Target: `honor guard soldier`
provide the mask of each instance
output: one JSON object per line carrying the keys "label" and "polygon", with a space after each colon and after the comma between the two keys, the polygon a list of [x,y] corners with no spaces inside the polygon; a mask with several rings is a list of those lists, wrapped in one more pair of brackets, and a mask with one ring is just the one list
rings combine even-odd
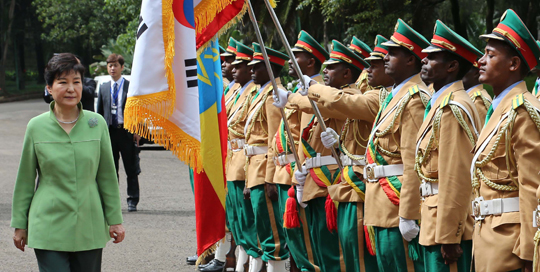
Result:
{"label": "honor guard soldier", "polygon": [[[340,174],[336,160],[332,156],[330,150],[325,148],[320,136],[323,131],[318,119],[314,118],[303,130],[301,140],[303,153],[301,159],[305,159],[304,165],[295,172],[295,179],[299,183],[297,195],[307,205],[305,209],[307,216],[307,222],[310,227],[317,258],[323,271],[343,271],[347,269],[345,261],[341,261],[342,256],[337,232],[335,204],[328,193],[328,188],[340,181]],[[334,40],[330,59],[323,64],[327,65],[324,70],[325,76],[324,80],[329,89],[335,88],[348,94],[362,94],[358,89],[351,88],[362,71],[368,64],[342,44]],[[347,119],[346,115],[337,111],[321,109],[321,113],[328,128],[340,131]],[[291,94],[288,100],[290,105],[294,105],[305,111],[312,111],[306,97]],[[304,75],[304,82],[312,82],[317,85],[324,86]],[[279,94],[281,100],[287,100],[287,92]]]}
{"label": "honor guard soldier", "polygon": [[[370,53],[372,52],[371,48],[369,46],[359,39],[356,37],[354,35],[349,46],[349,50],[350,49],[358,56],[363,59],[370,57]],[[368,90],[374,89],[366,82],[368,81],[367,77],[368,73],[367,73],[366,69],[364,69],[357,80],[355,84],[356,88],[360,90],[363,93]]]}
{"label": "honor guard soldier", "polygon": [[472,244],[472,230],[473,222],[470,203],[472,196],[471,178],[466,170],[473,158],[472,150],[478,137],[480,128],[483,124],[473,102],[466,92],[461,79],[483,54],[471,44],[449,28],[441,21],[437,20],[430,46],[421,52],[429,54],[423,59],[421,78],[433,83],[434,93],[426,108],[424,120],[417,135],[415,169],[422,183],[406,182],[402,184],[402,192],[419,193],[422,198],[421,207],[421,224],[419,242],[423,247],[425,271],[454,271],[467,272],[471,271]]}
{"label": "honor guard soldier", "polygon": [[[533,71],[537,76],[532,92],[533,95],[540,99],[540,90],[539,92],[540,84],[540,64],[533,69]],[[540,48],[540,41],[536,41],[537,44]]]}
{"label": "honor guard soldier", "polygon": [[[224,80],[224,89],[226,112],[228,116],[233,103],[233,100],[237,93],[240,88],[240,86],[234,79],[232,71],[233,67],[232,63],[236,60],[237,48],[236,50],[237,41],[231,37],[229,39],[229,44],[226,50],[226,52],[221,54],[222,57],[224,57],[224,61],[222,63],[222,72]],[[226,79],[230,82],[226,84],[225,79]]]}
{"label": "honor guard soldier", "polygon": [[253,99],[253,90],[257,89],[251,77],[251,73],[248,64],[253,58],[253,50],[249,47],[239,42],[236,45],[236,52],[235,61],[231,63],[233,66],[233,75],[235,82],[241,86],[233,99],[231,109],[228,115],[228,154],[226,166],[227,191],[226,206],[227,219],[229,223],[229,227],[232,233],[236,243],[240,247],[235,271],[244,272],[244,265],[248,260],[248,255],[257,258],[261,256],[262,252],[258,245],[257,232],[255,225],[253,211],[250,200],[244,198],[245,180],[246,180],[244,166],[245,168],[246,158],[244,151],[245,139],[244,129],[246,121],[248,117],[247,111]]}
{"label": "honor guard soldier", "polygon": [[[483,85],[479,81],[480,72],[478,66],[473,65],[473,66],[462,79],[464,87],[470,97],[474,103],[477,110],[479,114],[480,120],[485,120],[488,110],[491,105],[492,101],[491,95],[485,90]],[[483,128],[483,124],[479,129]]]}
{"label": "honor guard soldier", "polygon": [[[274,162],[274,152],[271,147],[272,141],[278,129],[281,119],[280,110],[272,105],[274,101],[272,94],[274,89],[267,69],[272,69],[274,76],[278,76],[285,63],[289,58],[284,54],[253,42],[254,58],[249,64],[254,82],[262,87],[252,91],[252,102],[247,111],[248,116],[244,129],[244,133],[246,137],[246,143],[244,150],[247,157],[246,164],[246,185],[248,189],[255,218],[255,223],[259,240],[263,253],[262,258],[252,258],[249,271],[259,271],[262,261],[268,262],[268,272],[285,272],[285,260],[290,256],[285,246],[285,241],[279,209],[277,189],[276,185],[273,181],[276,166]],[[272,67],[267,67],[264,61],[262,50],[266,50]],[[279,88],[284,89],[279,78],[274,78]]]}
{"label": "honor guard soldier", "polygon": [[[403,219],[403,235],[399,227],[400,221],[398,213],[400,204],[409,200],[400,201],[400,191],[402,182],[417,178],[413,165],[416,134],[421,125],[426,105],[430,98],[430,93],[420,78],[421,60],[426,54],[420,51],[430,43],[399,18],[392,40],[381,44],[388,46],[388,54],[384,57],[386,74],[393,78],[396,85],[385,98],[383,92],[373,95],[352,95],[335,90],[329,90],[316,85],[309,87],[308,96],[327,110],[345,112],[349,118],[364,120],[376,119],[368,143],[366,154],[367,165],[364,170],[365,177],[369,181],[366,185],[364,212],[364,224],[373,227],[375,249],[379,271],[399,271],[406,266],[409,271],[423,271],[423,261],[420,257],[417,239],[410,245],[405,241],[410,241],[417,236],[419,229],[414,220],[420,219],[419,204],[416,199],[415,212],[406,215],[407,220]],[[411,162],[405,168],[403,162]],[[384,100],[380,101],[382,95]]]}
{"label": "honor guard soldier", "polygon": [[500,22],[492,33],[479,36],[487,40],[484,56],[479,60],[480,70],[480,82],[492,86],[495,97],[486,117],[487,122],[482,131],[477,142],[471,167],[472,185],[476,197],[472,204],[473,212],[476,221],[473,235],[475,267],[477,272],[492,271],[531,271],[534,251],[534,238],[536,229],[533,225],[533,212],[538,203],[535,193],[540,183],[538,176],[540,169],[539,157],[540,151],[540,120],[539,116],[540,102],[529,92],[523,79],[538,63],[540,49],[525,25],[514,11],[509,9],[502,16]]}
{"label": "honor guard soldier", "polygon": [[[306,216],[304,208],[297,203],[297,215],[292,215],[298,218],[298,226],[294,226],[285,220],[283,221],[286,242],[291,256],[291,272],[296,271],[321,271],[315,259],[313,246],[310,238],[308,225],[306,223]],[[274,181],[277,185],[278,189],[280,213],[281,217],[288,211],[292,211],[291,207],[285,207],[289,197],[291,191],[292,199],[288,201],[298,202],[295,196],[295,189],[291,187],[293,173],[295,166],[294,157],[291,151],[290,145],[283,121],[282,120],[273,141],[274,161],[276,168],[274,176]],[[324,83],[322,77],[319,73],[323,63],[329,56],[328,52],[311,36],[306,32],[302,30],[298,36],[298,40],[292,49],[295,58],[303,74],[320,83]],[[292,108],[287,108],[285,111],[290,129],[293,135],[294,140],[298,153],[302,152],[299,140],[301,129],[306,126],[313,117],[313,114],[309,114]],[[289,75],[295,78],[299,78],[293,67],[292,61],[289,59]],[[298,89],[298,84],[292,92],[296,93]]]}
{"label": "honor guard soldier", "polygon": [[[338,233],[346,267],[346,271],[379,271],[375,255],[373,227],[363,226],[365,193],[365,183],[363,172],[365,165],[365,155],[367,143],[375,116],[371,120],[347,119],[339,136],[336,132],[330,129],[326,132],[321,133],[321,137],[326,148],[333,148],[339,139],[339,147],[341,154],[341,161],[344,167],[341,177],[341,183],[329,187],[328,191],[333,200],[339,202],[337,218]],[[370,60],[373,65],[365,69],[368,86],[390,86],[394,83],[393,79],[384,73],[384,63],[383,59],[388,51],[387,47],[381,44],[388,40],[378,34],[375,40],[375,50],[364,60]],[[363,95],[371,97],[377,97],[381,91],[388,95],[386,89],[367,90]]]}

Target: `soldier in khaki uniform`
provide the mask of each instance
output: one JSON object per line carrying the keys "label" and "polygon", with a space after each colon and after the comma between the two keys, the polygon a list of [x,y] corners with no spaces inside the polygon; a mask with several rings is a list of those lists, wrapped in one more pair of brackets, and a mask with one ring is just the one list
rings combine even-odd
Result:
{"label": "soldier in khaki uniform", "polygon": [[[370,53],[372,52],[371,48],[357,37],[353,36],[349,48],[358,56],[363,59],[371,57]],[[368,83],[368,77],[367,79],[368,74],[366,69],[364,69],[355,83],[356,88],[360,90],[363,93],[368,90],[374,89]]]}
{"label": "soldier in khaki uniform", "polygon": [[[345,271],[346,267],[340,248],[335,219],[331,215],[336,213],[334,204],[328,193],[329,186],[339,183],[340,179],[336,160],[331,156],[331,151],[325,148],[320,137],[322,130],[317,118],[313,118],[309,124],[303,130],[301,139],[302,143],[301,149],[303,152],[300,158],[304,163],[295,173],[295,179],[298,183],[297,190],[297,195],[307,206],[305,210],[310,232],[316,252],[316,256],[322,271]],[[326,84],[334,88],[338,88],[349,94],[361,94],[359,90],[351,87],[359,76],[363,68],[368,67],[367,63],[338,41],[334,40],[330,59],[323,64],[328,64],[324,70],[325,75],[324,79]],[[312,109],[307,98],[300,95],[279,92],[280,101],[289,101],[289,106],[311,113]],[[321,108],[321,112],[327,127],[340,131],[348,117],[337,111],[327,111]],[[316,82],[305,75],[303,79],[309,82]],[[276,105],[281,107],[286,105]]]}
{"label": "soldier in khaki uniform", "polygon": [[473,66],[462,79],[464,87],[467,93],[474,103],[477,110],[479,114],[481,120],[485,120],[488,110],[491,105],[492,99],[491,95],[485,90],[483,85],[479,81],[480,72],[478,66]]}
{"label": "soldier in khaki uniform", "polygon": [[412,192],[420,188],[420,193],[423,200],[421,206],[421,225],[419,242],[424,248],[424,261],[426,271],[454,271],[467,272],[471,271],[472,244],[472,221],[470,201],[472,197],[470,174],[462,170],[467,168],[474,156],[470,153],[476,142],[482,122],[473,102],[465,91],[461,79],[470,69],[482,53],[439,20],[436,23],[431,45],[422,51],[429,54],[422,61],[423,65],[421,75],[422,79],[433,82],[434,93],[426,108],[424,121],[417,135],[415,168],[422,183],[407,182],[402,185],[402,190]]}
{"label": "soldier in khaki uniform", "polygon": [[[333,148],[339,138],[341,155],[341,159],[344,169],[341,175],[341,183],[328,187],[329,193],[333,200],[339,202],[337,219],[338,223],[338,231],[347,271],[378,271],[377,261],[375,256],[374,237],[373,227],[364,226],[363,221],[365,193],[365,181],[363,177],[363,171],[366,164],[364,156],[371,129],[375,116],[370,120],[347,119],[339,137],[331,128],[322,133],[321,137],[326,148]],[[394,83],[392,78],[384,73],[384,63],[383,59],[388,51],[387,47],[381,44],[388,40],[378,34],[375,40],[375,49],[367,59],[373,65],[365,70],[368,86],[390,86]],[[369,96],[374,96],[381,92],[388,94],[385,88],[369,90],[362,95]]]}
{"label": "soldier in khaki uniform", "polygon": [[[295,228],[289,228],[284,225],[284,232],[288,249],[291,255],[291,271],[321,271],[316,261],[307,223],[305,225],[306,219],[305,210],[297,204],[297,217],[299,217],[299,227]],[[291,153],[291,149],[285,129],[283,121],[281,121],[279,128],[273,140],[274,162],[276,166],[273,183],[277,183],[279,199],[280,215],[283,216],[286,211],[286,204],[289,197],[289,189],[294,194],[294,188],[291,188],[293,172],[295,167],[294,157]],[[319,83],[323,82],[322,76],[319,74],[322,64],[329,56],[322,46],[312,37],[306,31],[301,31],[297,42],[292,50],[303,74],[308,76]],[[285,109],[289,126],[294,138],[296,147],[299,151],[301,124],[307,124],[311,119],[313,115],[293,109]],[[289,75],[293,77],[298,78],[297,74],[293,68],[291,59],[289,62]],[[298,86],[291,93],[296,93]],[[291,201],[298,201],[294,199]]]}
{"label": "soldier in khaki uniform", "polygon": [[534,237],[536,229],[533,225],[533,212],[538,203],[535,193],[540,183],[538,176],[540,169],[539,157],[540,151],[540,127],[539,116],[540,102],[527,89],[523,80],[526,74],[539,63],[540,50],[533,37],[516,13],[509,9],[503,15],[500,22],[492,33],[480,36],[487,40],[484,56],[479,60],[480,70],[480,82],[492,86],[495,97],[486,117],[487,123],[482,130],[474,150],[474,157],[471,167],[472,185],[476,198],[473,202],[473,212],[476,220],[473,239],[475,266],[477,272],[491,271],[531,271],[534,249]]}
{"label": "soldier in khaki uniform", "polygon": [[[274,152],[271,145],[281,120],[280,110],[272,105],[274,101],[272,96],[273,88],[267,69],[272,69],[273,73],[277,76],[289,58],[284,54],[253,42],[254,58],[249,64],[254,82],[262,87],[252,91],[253,99],[251,104],[247,110],[247,119],[244,129],[246,140],[244,151],[247,157],[246,164],[246,188],[248,188],[254,213],[259,242],[263,251],[262,260],[268,263],[268,272],[285,272],[285,260],[290,256],[285,246],[285,241],[283,233],[282,222],[279,211],[278,197],[276,184],[273,182],[275,169],[274,158]],[[259,271],[262,263],[260,258],[252,258],[252,264],[249,271]],[[263,60],[262,50],[266,50],[272,66],[267,68]],[[278,88],[284,89],[280,82],[279,78],[275,78]]]}
{"label": "soldier in khaki uniform", "polygon": [[[389,47],[389,53],[385,56],[386,73],[394,79],[396,85],[384,101],[379,102],[380,95],[348,95],[342,92],[332,91],[324,91],[315,85],[310,87],[308,95],[328,110],[336,110],[349,113],[347,117],[362,120],[376,114],[374,127],[371,134],[366,153],[367,165],[363,172],[368,181],[366,189],[364,224],[373,227],[375,238],[375,247],[379,271],[399,271],[406,267],[410,271],[423,271],[423,261],[419,255],[418,243],[414,240],[410,247],[406,240],[412,240],[418,234],[418,228],[413,220],[420,220],[418,193],[410,194],[411,198],[405,198],[401,201],[401,184],[417,178],[413,165],[414,159],[415,138],[423,119],[425,107],[430,98],[429,90],[422,81],[419,74],[421,65],[420,60],[426,55],[420,51],[430,44],[425,38],[399,19],[391,41],[382,44]],[[400,222],[398,214],[401,204],[405,204],[404,215],[400,213],[406,225],[402,235],[399,228]],[[408,161],[411,165],[402,165]]]}
{"label": "soldier in khaki uniform", "polygon": [[236,96],[233,101],[228,117],[228,154],[226,166],[227,192],[226,211],[230,229],[236,242],[240,247],[235,271],[244,272],[244,265],[248,259],[248,255],[257,258],[261,256],[262,252],[258,245],[257,235],[251,203],[249,199],[244,199],[245,177],[245,169],[246,157],[243,149],[245,142],[244,128],[248,117],[247,110],[251,104],[253,97],[252,90],[256,90],[256,86],[251,79],[251,73],[248,64],[253,58],[253,50],[242,43],[238,42],[237,47],[236,59],[233,63],[233,76],[236,82],[241,86]]}

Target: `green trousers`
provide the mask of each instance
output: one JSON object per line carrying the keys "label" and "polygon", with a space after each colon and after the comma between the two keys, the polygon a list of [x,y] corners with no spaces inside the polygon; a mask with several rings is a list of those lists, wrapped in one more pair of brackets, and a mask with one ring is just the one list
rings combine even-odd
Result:
{"label": "green trousers", "polygon": [[331,233],[327,228],[326,219],[325,203],[326,197],[320,197],[308,201],[306,204],[309,205],[305,209],[306,217],[313,243],[313,247],[315,254],[315,261],[319,264],[321,271],[330,272],[339,272],[344,270],[344,265],[342,270],[341,255],[341,251],[339,243],[339,238],[336,232]]}
{"label": "green trousers", "polygon": [[392,228],[388,228],[374,227],[375,233],[376,254],[378,267],[380,272],[403,272],[407,271],[409,272],[414,271],[419,272],[428,271],[424,269],[423,252],[422,254],[423,246],[417,246],[420,251],[417,260],[413,261],[409,256],[408,243],[403,239],[398,227]]}
{"label": "green trousers", "polygon": [[97,249],[85,251],[73,252],[68,252],[34,249],[35,254],[38,262],[39,272],[97,272],[101,271],[102,253],[102,249]]}
{"label": "green trousers", "polygon": [[427,246],[424,247],[424,259],[425,267],[426,271],[454,272],[471,272],[472,246],[472,241],[463,241],[460,245],[463,251],[462,256],[456,262],[451,265],[446,265],[441,253],[441,245]]}
{"label": "green trousers", "polygon": [[282,222],[279,211],[279,201],[272,201],[267,197],[265,185],[259,185],[251,188],[251,202],[255,219],[255,224],[256,226],[260,244],[263,252],[262,259],[263,261],[267,262],[271,260],[286,260],[289,256],[288,250],[285,247],[285,238],[283,233]]}
{"label": "green trousers", "polygon": [[377,258],[371,255],[366,247],[363,222],[363,203],[349,202],[340,202],[338,206],[337,222],[338,232],[341,247],[346,269],[347,272],[356,272],[360,271],[373,272],[378,272]]}
{"label": "green trousers", "polygon": [[257,230],[255,224],[255,219],[251,203],[249,199],[244,199],[243,191],[245,186],[245,181],[227,181],[226,212],[228,227],[234,237],[235,243],[243,248],[247,254],[256,258],[261,256],[262,252],[258,245],[257,234]]}
{"label": "green trousers", "polygon": [[[313,243],[310,238],[309,231],[306,221],[306,217],[304,209],[297,203],[298,215],[301,227],[292,229],[283,228],[287,247],[295,262],[297,267],[302,271],[310,271],[308,272],[321,271],[315,261],[314,252],[312,246]],[[280,212],[280,216],[282,219],[285,212],[287,199],[289,198],[288,191],[291,185],[286,185],[278,184],[279,204]]]}

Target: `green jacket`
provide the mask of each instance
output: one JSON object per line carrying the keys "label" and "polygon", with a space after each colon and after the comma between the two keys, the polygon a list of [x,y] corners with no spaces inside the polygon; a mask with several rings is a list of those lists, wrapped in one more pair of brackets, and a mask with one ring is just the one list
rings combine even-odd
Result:
{"label": "green jacket", "polygon": [[[82,251],[103,248],[110,239],[108,226],[123,223],[118,183],[108,130],[105,120],[99,114],[81,109],[79,119],[68,135],[56,120],[53,110],[55,103],[51,102],[50,111],[31,119],[26,129],[21,159],[13,196],[11,228],[28,229],[28,246],[32,248],[60,251]],[[39,174],[39,183],[36,190],[36,174]]]}

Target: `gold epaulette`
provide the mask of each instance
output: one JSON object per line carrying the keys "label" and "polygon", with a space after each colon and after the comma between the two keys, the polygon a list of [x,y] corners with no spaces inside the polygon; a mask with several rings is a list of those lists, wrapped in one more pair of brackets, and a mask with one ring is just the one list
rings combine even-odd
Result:
{"label": "gold epaulette", "polygon": [[453,98],[453,93],[450,93],[448,94],[444,97],[442,102],[439,107],[441,108],[439,109],[443,109],[446,106],[450,104],[450,100],[451,102]]}
{"label": "gold epaulette", "polygon": [[472,96],[475,97],[482,96],[482,92],[479,90],[478,90],[474,92]]}
{"label": "gold epaulette", "polygon": [[512,105],[513,109],[517,109],[519,107],[524,104],[524,95],[522,94],[518,94],[520,95],[516,95],[516,96],[512,101]]}
{"label": "gold epaulette", "polygon": [[420,88],[419,90],[418,85],[416,85],[412,86],[412,87],[408,89],[408,93],[409,91],[410,96],[414,96],[413,95],[420,92]]}

